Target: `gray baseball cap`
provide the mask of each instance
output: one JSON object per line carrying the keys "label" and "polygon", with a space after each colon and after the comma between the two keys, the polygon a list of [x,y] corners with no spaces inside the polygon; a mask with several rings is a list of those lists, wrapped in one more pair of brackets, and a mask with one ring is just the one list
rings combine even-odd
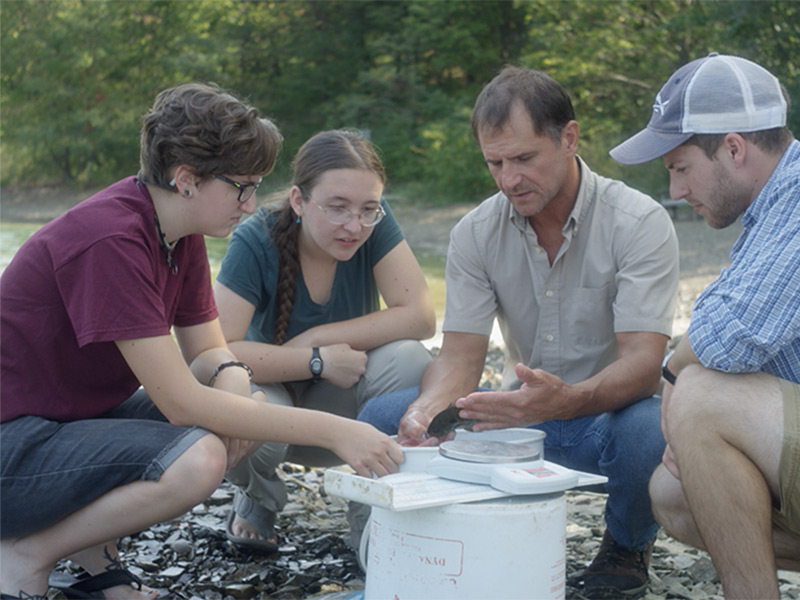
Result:
{"label": "gray baseball cap", "polygon": [[617,161],[624,164],[640,164],[664,155],[697,134],[742,133],[776,128],[786,126],[787,104],[778,79],[762,67],[744,58],[711,53],[706,57],[691,62],[678,69],[667,81],[656,96],[651,118],[646,128],[612,149],[609,154]]}

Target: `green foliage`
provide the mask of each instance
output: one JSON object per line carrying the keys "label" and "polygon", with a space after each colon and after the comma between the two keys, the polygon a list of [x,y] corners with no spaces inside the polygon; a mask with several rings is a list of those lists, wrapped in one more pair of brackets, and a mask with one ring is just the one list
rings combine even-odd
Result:
{"label": "green foliage", "polygon": [[[623,0],[615,2],[530,0],[526,1],[355,1],[129,0],[4,0],[0,5],[0,167],[3,185],[104,184],[137,171],[139,121],[160,89],[191,80],[214,81],[247,98],[279,124],[287,140],[273,182],[286,178],[291,157],[302,142],[319,129],[348,126],[368,131],[384,157],[391,182],[429,202],[478,201],[495,190],[469,128],[471,105],[483,85],[507,62],[545,70],[564,85],[573,98],[581,131],[580,153],[598,172],[623,179],[659,198],[667,194],[667,178],[659,160],[645,166],[623,167],[609,158],[607,150],[645,125],[656,90],[676,67],[713,50],[752,58],[781,77],[796,105],[800,100],[800,8],[792,0]],[[800,112],[790,113],[790,128],[800,133]]]}
{"label": "green foliage", "polygon": [[438,199],[439,203],[450,202],[473,202],[488,196],[496,191],[496,187],[484,164],[483,157],[473,138],[470,123],[471,107],[463,105],[453,114],[431,123],[422,131],[423,145],[420,151],[424,156],[422,175],[423,181],[428,182],[428,193],[432,199]]}
{"label": "green foliage", "polygon": [[214,52],[209,50],[202,17],[213,4],[185,2],[117,2],[17,0],[2,3],[2,98],[3,182],[50,183],[81,183],[108,182],[137,170],[139,120],[158,90],[183,80],[204,79],[214,72]]}

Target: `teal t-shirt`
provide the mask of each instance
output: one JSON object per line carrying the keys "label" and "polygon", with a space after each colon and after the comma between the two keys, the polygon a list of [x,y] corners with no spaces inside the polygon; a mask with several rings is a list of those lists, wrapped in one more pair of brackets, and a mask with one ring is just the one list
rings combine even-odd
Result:
{"label": "teal t-shirt", "polygon": [[[355,318],[380,309],[379,296],[372,269],[388,252],[405,238],[386,202],[381,202],[387,214],[350,260],[338,263],[330,297],[326,304],[320,306],[311,299],[299,269],[296,281],[294,302],[287,333],[288,340],[308,329],[319,325]],[[277,305],[276,293],[278,270],[278,254],[271,237],[271,226],[274,216],[267,208],[262,208],[235,229],[216,280],[255,306],[255,312],[246,336],[247,340],[272,344]]]}

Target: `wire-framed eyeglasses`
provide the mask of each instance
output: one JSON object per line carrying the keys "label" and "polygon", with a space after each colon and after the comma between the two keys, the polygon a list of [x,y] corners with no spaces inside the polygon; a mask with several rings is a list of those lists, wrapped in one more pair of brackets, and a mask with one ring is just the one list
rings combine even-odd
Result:
{"label": "wire-framed eyeglasses", "polygon": [[331,224],[340,225],[344,225],[350,222],[356,215],[360,224],[365,227],[372,227],[376,225],[385,217],[386,213],[383,207],[379,205],[373,208],[367,208],[356,214],[347,208],[339,206],[324,206],[312,198],[311,201],[324,213],[326,218]]}
{"label": "wire-framed eyeglasses", "polygon": [[237,201],[241,204],[246,203],[251,198],[258,188],[262,181],[261,177],[254,183],[241,183],[222,175],[214,175],[214,177],[227,183],[235,187],[239,190]]}

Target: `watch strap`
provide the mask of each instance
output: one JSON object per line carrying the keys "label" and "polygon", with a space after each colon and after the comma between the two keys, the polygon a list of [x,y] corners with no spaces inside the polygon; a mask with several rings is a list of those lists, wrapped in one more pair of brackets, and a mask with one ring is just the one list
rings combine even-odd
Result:
{"label": "watch strap", "polygon": [[309,363],[309,368],[311,372],[312,376],[312,381],[317,382],[321,380],[321,376],[324,364],[321,358],[320,351],[319,347],[312,347],[312,356]]}
{"label": "watch strap", "polygon": [[669,370],[668,365],[669,361],[672,357],[674,353],[674,349],[666,355],[662,363],[661,370],[661,375],[666,381],[672,385],[675,385],[677,377],[673,372]]}

